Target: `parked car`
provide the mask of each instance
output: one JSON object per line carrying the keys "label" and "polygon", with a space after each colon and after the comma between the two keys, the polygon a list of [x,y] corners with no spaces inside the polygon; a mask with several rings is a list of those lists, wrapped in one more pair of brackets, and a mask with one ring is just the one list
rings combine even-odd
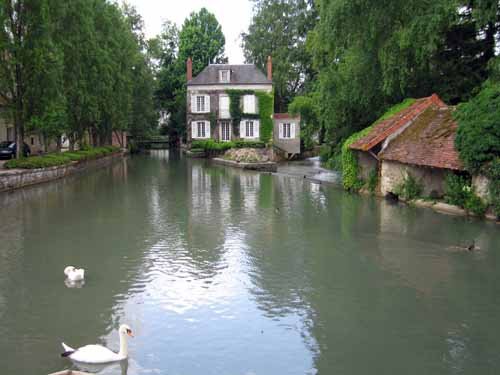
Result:
{"label": "parked car", "polygon": [[[2,141],[4,142],[0,142],[0,159],[8,159],[15,158],[17,150],[17,144],[14,142],[6,141]],[[28,157],[31,153],[31,151],[29,146],[25,143],[23,143],[23,156]]]}

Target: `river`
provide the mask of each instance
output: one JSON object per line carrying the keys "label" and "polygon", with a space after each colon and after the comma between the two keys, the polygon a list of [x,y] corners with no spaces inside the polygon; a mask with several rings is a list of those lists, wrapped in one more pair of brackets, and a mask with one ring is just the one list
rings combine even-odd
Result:
{"label": "river", "polygon": [[[344,192],[335,185],[314,183],[306,179],[285,175],[262,174],[210,165],[207,161],[186,159],[169,151],[158,151],[149,156],[132,157],[102,170],[0,195],[0,373],[12,375],[43,375],[74,366],[69,360],[61,357],[61,341],[76,347],[97,342],[118,351],[118,325],[124,322],[131,326],[136,337],[129,339],[129,362],[96,369],[101,374],[248,375],[482,374],[497,374],[500,367],[500,227],[494,223],[439,214],[431,210],[408,207]],[[64,282],[63,268],[71,263],[86,268],[86,284],[80,288],[68,288]],[[471,252],[459,248],[474,239],[480,250]]]}

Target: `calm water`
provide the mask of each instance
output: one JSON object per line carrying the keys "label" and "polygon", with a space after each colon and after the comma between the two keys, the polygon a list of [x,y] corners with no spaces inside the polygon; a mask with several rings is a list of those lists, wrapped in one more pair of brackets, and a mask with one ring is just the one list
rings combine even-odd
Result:
{"label": "calm water", "polygon": [[[441,215],[428,210],[403,207],[346,193],[335,187],[315,184],[296,177],[268,175],[210,166],[202,161],[185,160],[174,154],[159,152],[151,156],[133,158],[94,173],[7,194],[0,194],[0,373],[5,374],[44,374],[72,367],[71,361],[59,357],[61,340],[74,346],[97,342],[118,350],[117,326],[126,321],[136,332],[130,343],[129,362],[101,369],[101,374],[255,375],[298,374],[350,375],[381,374],[498,374],[500,363],[500,227],[495,224]],[[62,271],[70,263],[87,268],[87,281],[83,289],[67,289]],[[474,239],[481,250],[472,254],[453,247]]]}

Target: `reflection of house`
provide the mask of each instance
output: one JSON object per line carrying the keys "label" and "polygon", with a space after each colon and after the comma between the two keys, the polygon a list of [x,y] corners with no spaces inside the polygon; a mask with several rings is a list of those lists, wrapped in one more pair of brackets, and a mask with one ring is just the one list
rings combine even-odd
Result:
{"label": "reflection of house", "polygon": [[[190,58],[187,63],[187,118],[188,142],[195,139],[212,139],[222,141],[229,141],[237,139],[260,140],[259,102],[255,92],[271,93],[273,88],[272,81],[272,63],[270,57],[267,64],[267,77],[253,64],[234,65],[220,64],[208,65],[197,77],[192,78],[192,62]],[[241,117],[239,124],[233,124],[230,111],[230,100],[227,90],[242,90],[240,107]]]}
{"label": "reflection of house", "polygon": [[442,196],[444,191],[444,182],[446,174],[451,172],[456,173],[464,170],[457,151],[454,146],[457,126],[452,116],[453,109],[447,106],[436,94],[429,97],[416,100],[412,105],[387,119],[378,123],[363,137],[352,144],[350,148],[356,151],[360,167],[361,178],[367,180],[371,170],[379,167],[380,185],[380,190],[383,195],[395,192],[397,186],[401,184],[407,175],[411,175],[423,184],[423,195]]}
{"label": "reflection of house", "polygon": [[273,145],[286,154],[285,157],[293,156],[295,154],[300,154],[300,117],[295,117],[288,114],[274,114],[274,127],[273,132],[274,134]]}

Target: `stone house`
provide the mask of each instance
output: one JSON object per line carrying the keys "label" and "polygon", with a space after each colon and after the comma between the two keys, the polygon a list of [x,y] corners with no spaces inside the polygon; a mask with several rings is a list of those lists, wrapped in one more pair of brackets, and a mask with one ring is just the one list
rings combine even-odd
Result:
{"label": "stone house", "polygon": [[379,193],[384,196],[396,192],[397,187],[403,182],[407,175],[411,175],[422,184],[424,196],[441,197],[444,193],[445,178],[448,173],[466,173],[454,144],[457,129],[457,125],[452,116],[453,108],[447,105],[434,93],[431,97],[417,99],[413,104],[389,118],[374,125],[368,133],[348,147],[355,152],[358,161],[360,178],[367,180],[371,170],[377,168],[379,176]]}
{"label": "stone house", "polygon": [[292,116],[287,113],[275,113],[273,117],[274,126],[273,127],[273,145],[278,152],[283,153],[283,155],[286,159],[290,159],[295,155],[300,154],[301,150],[300,133],[300,124],[301,120],[300,116]]}
{"label": "stone house", "polygon": [[[254,92],[272,93],[273,89],[272,76],[272,61],[269,56],[267,63],[267,77],[253,64],[230,65],[226,64],[209,64],[197,77],[192,77],[192,60],[187,60],[187,143],[191,144],[192,140],[203,140],[210,139],[223,142],[241,139],[246,140],[259,140],[261,126],[259,118],[259,101]],[[239,124],[235,124],[231,117],[230,104],[230,97],[227,90],[239,90],[246,93],[241,96],[240,108],[242,115]]]}

